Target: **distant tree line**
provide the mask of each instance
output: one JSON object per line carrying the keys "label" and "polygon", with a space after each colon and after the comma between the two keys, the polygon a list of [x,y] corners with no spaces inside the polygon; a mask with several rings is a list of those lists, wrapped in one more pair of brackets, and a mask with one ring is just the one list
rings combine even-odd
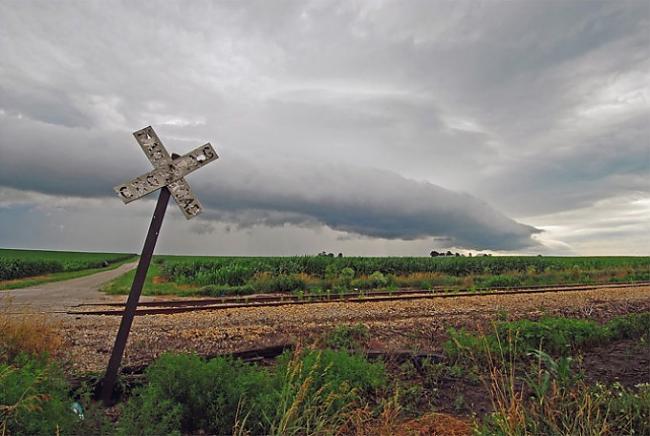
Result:
{"label": "distant tree line", "polygon": [[[473,256],[471,252],[466,255],[461,253],[456,252],[452,252],[449,250],[445,252],[439,252],[434,250],[430,252],[430,257],[446,257],[444,256],[451,257],[471,257]],[[335,257],[342,258],[344,253],[339,252],[336,256],[333,252],[322,251],[317,254],[317,256],[322,257]],[[491,256],[493,254],[484,254],[480,253],[476,255],[476,257]]]}
{"label": "distant tree line", "polygon": [[[333,257],[335,256],[334,253],[323,251],[319,253],[318,252],[317,256],[326,257]],[[337,256],[335,257],[341,258],[343,257],[343,253],[339,252]]]}
{"label": "distant tree line", "polygon": [[[453,253],[449,250],[445,252],[439,252],[434,250],[430,252],[430,256],[433,257],[438,257],[442,256],[443,257],[447,256],[458,257],[464,257],[467,255],[457,252]],[[481,254],[477,254],[477,257],[486,256],[493,256],[490,254],[483,254],[479,253]],[[472,257],[472,253],[471,252],[467,254],[468,257]]]}

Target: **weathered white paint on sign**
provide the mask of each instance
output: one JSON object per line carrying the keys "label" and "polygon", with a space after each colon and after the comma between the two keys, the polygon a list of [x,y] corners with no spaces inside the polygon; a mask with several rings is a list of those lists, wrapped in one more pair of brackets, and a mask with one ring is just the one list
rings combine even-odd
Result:
{"label": "weathered white paint on sign", "polygon": [[217,159],[218,155],[209,143],[199,147],[186,154],[175,159],[171,157],[153,129],[149,126],[141,130],[134,132],[134,136],[153,165],[155,169],[113,188],[124,203],[129,203],[165,186],[166,186],[188,220],[201,212],[202,206],[183,177]]}

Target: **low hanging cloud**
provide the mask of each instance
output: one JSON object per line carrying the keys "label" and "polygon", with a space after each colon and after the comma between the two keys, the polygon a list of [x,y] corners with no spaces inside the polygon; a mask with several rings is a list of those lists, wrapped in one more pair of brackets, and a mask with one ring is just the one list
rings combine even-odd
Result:
{"label": "low hanging cloud", "polygon": [[[412,240],[429,237],[448,237],[454,246],[479,249],[512,250],[536,245],[531,236],[540,230],[518,223],[471,195],[451,191],[430,183],[412,180],[390,171],[343,164],[318,164],[266,156],[251,157],[227,152],[215,163],[188,178],[207,210],[204,218],[231,222],[241,227],[258,225],[273,226],[288,224],[304,226],[324,225],[333,229],[359,235],[389,239]],[[111,186],[149,168],[136,168],[142,159],[109,158],[112,151],[116,157],[125,147],[114,141],[120,134],[101,135],[82,131],[25,120],[9,120],[0,117],[0,125],[4,131],[0,144],[3,156],[0,166],[0,185],[58,195],[100,197],[112,195]],[[123,135],[125,142],[132,142],[125,131]],[[129,143],[129,157],[136,147]],[[101,158],[88,158],[95,151]],[[94,151],[88,150],[89,144],[93,145]],[[118,165],[128,161],[128,165]]]}
{"label": "low hanging cloud", "polygon": [[333,229],[371,237],[408,240],[443,236],[449,238],[451,245],[470,248],[502,250],[518,249],[537,245],[531,237],[540,230],[512,220],[480,200],[468,194],[455,192],[430,183],[408,179],[390,171],[341,165],[282,161],[269,165],[233,157],[230,162],[224,161],[213,177],[201,179],[197,186],[208,195],[202,194],[202,202],[212,210],[208,216],[238,222],[241,226],[294,224],[305,225],[323,224]]}

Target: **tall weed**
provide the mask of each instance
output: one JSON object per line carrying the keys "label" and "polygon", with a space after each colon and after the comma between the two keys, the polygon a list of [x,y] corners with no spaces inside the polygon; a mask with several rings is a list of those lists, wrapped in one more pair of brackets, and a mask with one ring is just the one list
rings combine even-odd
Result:
{"label": "tall weed", "polygon": [[508,337],[497,334],[472,338],[472,342],[460,342],[452,335],[452,341],[456,341],[456,348],[477,367],[487,369],[482,373],[481,381],[490,395],[494,411],[485,417],[476,430],[478,434],[495,435],[591,435],[650,434],[650,384],[639,385],[636,390],[625,389],[620,384],[588,386],[579,375],[572,372],[572,358],[563,356],[554,358],[541,350],[529,352],[535,359],[532,368],[527,369],[524,362],[515,357],[521,355],[517,347],[525,343],[516,336],[521,332],[514,330],[506,330]]}

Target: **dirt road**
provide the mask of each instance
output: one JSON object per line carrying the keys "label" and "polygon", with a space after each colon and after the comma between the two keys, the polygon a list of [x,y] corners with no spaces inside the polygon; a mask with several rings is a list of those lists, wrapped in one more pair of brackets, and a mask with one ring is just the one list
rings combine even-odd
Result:
{"label": "dirt road", "polygon": [[4,305],[10,302],[12,310],[40,312],[46,311],[50,312],[65,309],[76,304],[94,302],[107,302],[122,301],[125,297],[115,297],[99,292],[100,287],[105,283],[135,268],[138,262],[130,262],[122,265],[115,269],[101,272],[92,275],[64,281],[48,283],[27,288],[5,291],[0,291],[0,304]]}

